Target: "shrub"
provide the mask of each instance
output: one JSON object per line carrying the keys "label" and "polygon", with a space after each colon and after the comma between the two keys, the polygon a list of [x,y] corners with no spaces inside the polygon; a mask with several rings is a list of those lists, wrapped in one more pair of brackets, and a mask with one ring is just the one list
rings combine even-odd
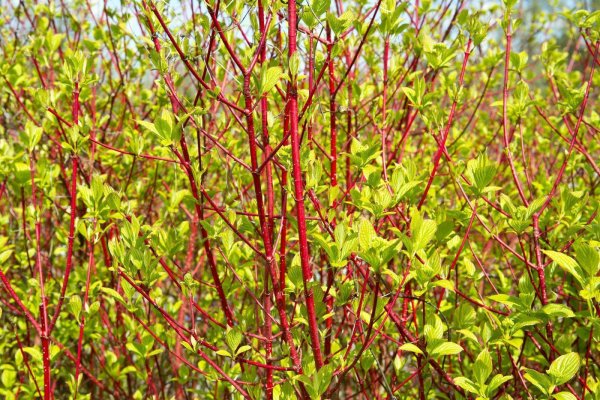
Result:
{"label": "shrub", "polygon": [[45,3],[26,0],[1,5],[0,167],[1,395],[5,398],[345,399],[350,398],[599,399],[600,225],[597,215],[600,147],[598,106],[600,13],[514,0],[501,2],[354,0],[155,2],[151,0],[93,2],[78,0]]}

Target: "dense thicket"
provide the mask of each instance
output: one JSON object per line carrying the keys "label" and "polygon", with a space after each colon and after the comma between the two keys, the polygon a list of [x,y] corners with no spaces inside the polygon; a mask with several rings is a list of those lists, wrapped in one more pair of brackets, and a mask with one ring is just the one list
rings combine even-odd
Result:
{"label": "dense thicket", "polygon": [[600,399],[600,279],[599,160],[600,12],[587,5],[449,0],[294,0],[106,1],[71,0],[42,2],[26,0],[0,4],[0,397],[8,399],[293,399]]}

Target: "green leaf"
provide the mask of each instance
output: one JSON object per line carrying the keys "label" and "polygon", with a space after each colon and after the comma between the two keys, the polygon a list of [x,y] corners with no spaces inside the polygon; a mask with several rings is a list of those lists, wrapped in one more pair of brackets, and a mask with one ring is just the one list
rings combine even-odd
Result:
{"label": "green leaf", "polygon": [[530,217],[537,211],[542,207],[545,202],[546,199],[542,197],[543,198],[539,198],[532,201],[527,208],[527,214],[528,218]]}
{"label": "green leaf", "polygon": [[469,379],[465,377],[458,377],[454,379],[454,383],[458,386],[467,391],[473,393],[477,394],[480,392],[479,391],[475,385],[475,383]]}
{"label": "green leaf", "polygon": [[442,287],[448,290],[453,292],[455,291],[455,287],[453,282],[449,280],[445,279],[441,279],[436,281],[435,281],[432,283],[433,285],[438,287]]}
{"label": "green leaf", "polygon": [[124,375],[128,373],[133,373],[137,371],[136,367],[131,365],[124,368],[119,373]]}
{"label": "green leaf", "polygon": [[232,351],[236,350],[240,344],[243,338],[242,334],[239,328],[237,327],[233,327],[235,328],[230,328],[226,334],[226,335],[225,339],[228,346]]}
{"label": "green leaf", "polygon": [[577,400],[577,397],[573,395],[573,394],[569,392],[563,391],[564,392],[560,392],[553,395],[553,398],[557,400]]}
{"label": "green leaf", "polygon": [[312,5],[312,11],[318,16],[320,16],[326,12],[330,7],[330,0],[313,0]]}
{"label": "green leaf", "polygon": [[414,353],[421,355],[423,354],[423,352],[420,348],[415,345],[411,343],[405,343],[398,348],[401,350],[406,351]]}
{"label": "green leaf", "polygon": [[142,126],[152,133],[158,136],[159,136],[159,133],[154,123],[142,120],[137,120],[136,122],[140,125]]}
{"label": "green leaf", "polygon": [[485,155],[481,154],[478,158],[474,160],[470,160],[468,163],[468,169],[474,181],[475,186],[478,190],[480,192],[484,190],[487,187],[494,177],[496,171],[495,166],[490,163],[488,159]]}
{"label": "green leaf", "polygon": [[413,233],[413,241],[414,245],[413,252],[416,252],[420,250],[425,248],[430,241],[434,238],[437,229],[437,225],[435,221],[428,219],[424,219],[418,211],[413,213],[413,218],[411,222],[411,229]]}
{"label": "green leaf", "polygon": [[104,293],[114,298],[123,304],[127,304],[126,303],[123,298],[116,290],[109,288],[105,287],[101,287],[100,290]]}
{"label": "green leaf", "polygon": [[187,349],[189,351],[193,353],[195,353],[195,351],[193,347],[186,341],[182,341],[181,343],[183,347]]}
{"label": "green leaf", "polygon": [[272,90],[278,82],[283,74],[282,68],[278,66],[272,67],[267,69],[264,74],[261,81],[261,95],[268,92]]}
{"label": "green leaf", "polygon": [[77,321],[79,321],[80,314],[82,309],[82,301],[80,297],[76,295],[72,296],[69,301],[69,308],[74,315]]}
{"label": "green leaf", "polygon": [[513,332],[528,326],[533,326],[544,322],[544,320],[538,316],[534,314],[527,312],[523,313],[518,313],[514,318],[512,318],[514,324],[512,327]]}
{"label": "green leaf", "polygon": [[496,390],[504,383],[512,379],[512,376],[504,376],[500,374],[496,374],[490,381],[487,387],[487,389],[488,397],[492,397]]}
{"label": "green leaf", "polygon": [[33,360],[37,362],[41,362],[42,360],[42,353],[38,348],[32,347],[26,347],[22,349],[24,350],[23,351],[31,356]]}
{"label": "green leaf", "polygon": [[444,326],[441,320],[437,315],[433,315],[430,321],[425,326],[423,329],[423,333],[428,341],[432,342],[427,344],[432,345],[438,344],[439,340],[443,338],[444,330],[445,332]]}
{"label": "green leaf", "polygon": [[475,343],[478,343],[478,340],[476,335],[468,329],[459,329],[461,330],[457,330],[457,332],[462,334],[465,338],[467,338],[471,340]]}
{"label": "green leaf", "polygon": [[166,137],[169,137],[174,126],[174,117],[172,112],[167,109],[169,108],[163,107],[161,111],[161,115],[160,116],[155,123],[158,130],[160,132]]}
{"label": "green leaf", "polygon": [[507,13],[510,13],[510,10],[517,4],[518,0],[503,0],[503,4],[504,4],[507,10]]}
{"label": "green leaf", "polygon": [[1,252],[0,253],[0,265],[1,265],[10,257],[13,252],[13,250],[9,249]]}
{"label": "green leaf", "polygon": [[554,378],[554,382],[557,386],[565,383],[572,379],[577,373],[580,367],[580,358],[578,353],[572,352],[567,354],[566,354],[559,357],[553,361],[548,370],[548,374]]}
{"label": "green leaf", "polygon": [[542,312],[550,316],[556,317],[560,317],[571,318],[576,316],[571,309],[567,306],[562,304],[548,304],[542,307]]}
{"label": "green leaf", "polygon": [[62,39],[66,36],[63,34],[55,34],[53,30],[49,29],[46,33],[45,38],[45,43],[50,53],[52,53],[57,50],[60,46]]}
{"label": "green leaf", "polygon": [[475,379],[479,384],[480,386],[484,384],[490,375],[493,369],[492,360],[490,355],[487,349],[482,350],[476,360],[474,366]]}
{"label": "green leaf", "polygon": [[348,29],[356,18],[356,15],[352,11],[348,10],[338,17],[331,13],[327,13],[327,20],[333,32],[337,35],[339,35]]}
{"label": "green leaf", "polygon": [[600,255],[596,249],[586,244],[575,245],[575,249],[576,257],[577,261],[588,277],[596,276],[600,268]]}
{"label": "green leaf", "polygon": [[463,351],[463,348],[458,344],[451,342],[442,342],[434,347],[430,353],[434,356],[454,355],[459,353]]}
{"label": "green leaf", "polygon": [[377,236],[377,235],[370,221],[366,219],[362,219],[360,223],[358,228],[358,232],[359,244],[361,249],[368,249],[374,246],[374,240]]}
{"label": "green leaf", "polygon": [[413,106],[417,105],[420,103],[420,99],[417,97],[417,93],[416,92],[413,88],[407,87],[403,87],[401,88],[405,95]]}
{"label": "green leaf", "polygon": [[335,255],[333,249],[336,245],[329,242],[329,238],[325,238],[322,234],[316,234],[313,236],[313,240],[316,241],[327,254],[330,260],[331,260],[335,259]]}
{"label": "green leaf", "polygon": [[14,384],[16,380],[17,373],[13,366],[9,364],[5,364],[1,366],[2,372],[0,379],[5,388],[11,388]]}
{"label": "green leaf", "polygon": [[564,270],[572,275],[579,283],[583,285],[584,281],[580,272],[581,270],[579,266],[575,260],[569,256],[559,252],[548,250],[542,251]]}
{"label": "green leaf", "polygon": [[140,357],[145,357],[145,349],[142,344],[138,343],[132,343],[130,342],[126,344],[126,348],[130,351],[136,354]]}
{"label": "green leaf", "polygon": [[252,347],[248,345],[242,345],[244,346],[240,346],[240,347],[235,353],[236,357],[237,356],[252,349]]}
{"label": "green leaf", "polygon": [[145,356],[147,358],[154,356],[155,355],[160,354],[165,350],[162,348],[157,348],[147,353]]}
{"label": "green leaf", "polygon": [[393,14],[396,9],[396,0],[386,0],[382,2],[382,14],[386,15],[387,16],[389,14]]}
{"label": "green leaf", "polygon": [[39,142],[42,136],[43,130],[42,128],[37,126],[30,121],[27,121],[25,128],[25,134],[28,140],[27,145],[29,152],[33,151],[35,147]]}
{"label": "green leaf", "polygon": [[346,229],[344,224],[342,223],[338,223],[335,228],[334,231],[334,237],[336,242],[340,247],[344,244],[346,237]]}
{"label": "green leaf", "polygon": [[297,77],[300,65],[300,60],[299,56],[297,52],[295,52],[289,59],[288,64],[290,76],[291,77],[294,82],[296,78]]}
{"label": "green leaf", "polygon": [[494,301],[505,305],[510,307],[519,306],[521,305],[521,303],[517,297],[512,296],[505,294],[498,294],[496,295],[492,295],[488,296],[489,299]]}
{"label": "green leaf", "polygon": [[552,390],[554,386],[550,378],[546,375],[532,369],[528,369],[526,374],[524,376],[525,379],[530,382],[539,389],[543,393],[548,394]]}
{"label": "green leaf", "polygon": [[232,354],[226,350],[220,349],[216,351],[216,354],[226,357],[232,358]]}

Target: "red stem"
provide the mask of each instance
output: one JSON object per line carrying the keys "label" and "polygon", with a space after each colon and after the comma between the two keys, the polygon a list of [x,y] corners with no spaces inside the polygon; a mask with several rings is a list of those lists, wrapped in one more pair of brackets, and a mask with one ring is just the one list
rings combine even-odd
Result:
{"label": "red stem", "polygon": [[333,44],[331,41],[331,29],[328,25],[327,30],[327,38],[328,42],[327,47],[328,69],[329,97],[330,136],[330,154],[331,159],[330,166],[330,172],[331,186],[337,186],[337,141],[336,118],[336,108],[335,75],[334,63],[332,57],[332,52]]}
{"label": "red stem", "polygon": [[[294,77],[288,88],[288,110],[291,138],[292,162],[292,170],[298,229],[301,267],[302,271],[309,329],[311,344],[315,365],[317,370],[321,368],[323,364],[318,327],[316,317],[313,293],[311,286],[313,275],[310,264],[306,225],[306,220],[304,200],[304,188],[302,177],[300,154],[300,144],[298,132],[298,104],[297,83]],[[288,1],[288,55],[290,59],[295,56],[297,49],[296,37],[297,33],[297,14],[295,1]]]}
{"label": "red stem", "polygon": [[510,58],[512,37],[511,30],[510,13],[508,16],[508,22],[506,30],[506,46],[504,70],[503,91],[503,144],[505,149],[505,153],[510,167],[512,177],[517,189],[522,202],[527,207],[529,203],[525,195],[520,181],[516,172],[511,151],[510,150],[510,141],[508,132],[509,128],[508,119],[508,97],[509,75]]}
{"label": "red stem", "polygon": [[[418,204],[418,209],[420,209],[425,201],[429,190],[439,167],[440,162],[450,130],[456,109],[458,98],[455,98],[453,101],[447,123],[442,136],[442,140],[434,157],[434,166],[432,170],[424,192]],[[471,49],[471,39],[469,39],[467,43],[465,51],[459,79],[459,88],[462,88],[464,81],[464,76]]]}
{"label": "red stem", "polygon": [[[72,153],[72,160],[73,164],[72,166],[71,185],[70,214],[69,233],[67,245],[67,255],[66,264],[59,300],[55,309],[49,328],[49,334],[53,330],[60,313],[64,301],[70,275],[72,270],[73,264],[74,239],[75,231],[75,222],[77,215],[77,180],[79,159],[76,153]],[[80,104],[79,103],[79,87],[76,81],[72,96],[73,96],[72,111],[73,125],[77,125],[79,121]]]}

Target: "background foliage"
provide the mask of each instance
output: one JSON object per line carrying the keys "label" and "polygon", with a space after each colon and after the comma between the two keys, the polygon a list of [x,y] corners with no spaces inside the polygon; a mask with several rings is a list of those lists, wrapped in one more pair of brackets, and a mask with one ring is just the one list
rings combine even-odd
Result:
{"label": "background foliage", "polygon": [[600,399],[600,253],[599,188],[600,120],[598,110],[600,15],[593,3],[359,0],[152,2],[27,1],[0,3],[0,312],[0,395],[4,398],[226,399],[357,398]]}

